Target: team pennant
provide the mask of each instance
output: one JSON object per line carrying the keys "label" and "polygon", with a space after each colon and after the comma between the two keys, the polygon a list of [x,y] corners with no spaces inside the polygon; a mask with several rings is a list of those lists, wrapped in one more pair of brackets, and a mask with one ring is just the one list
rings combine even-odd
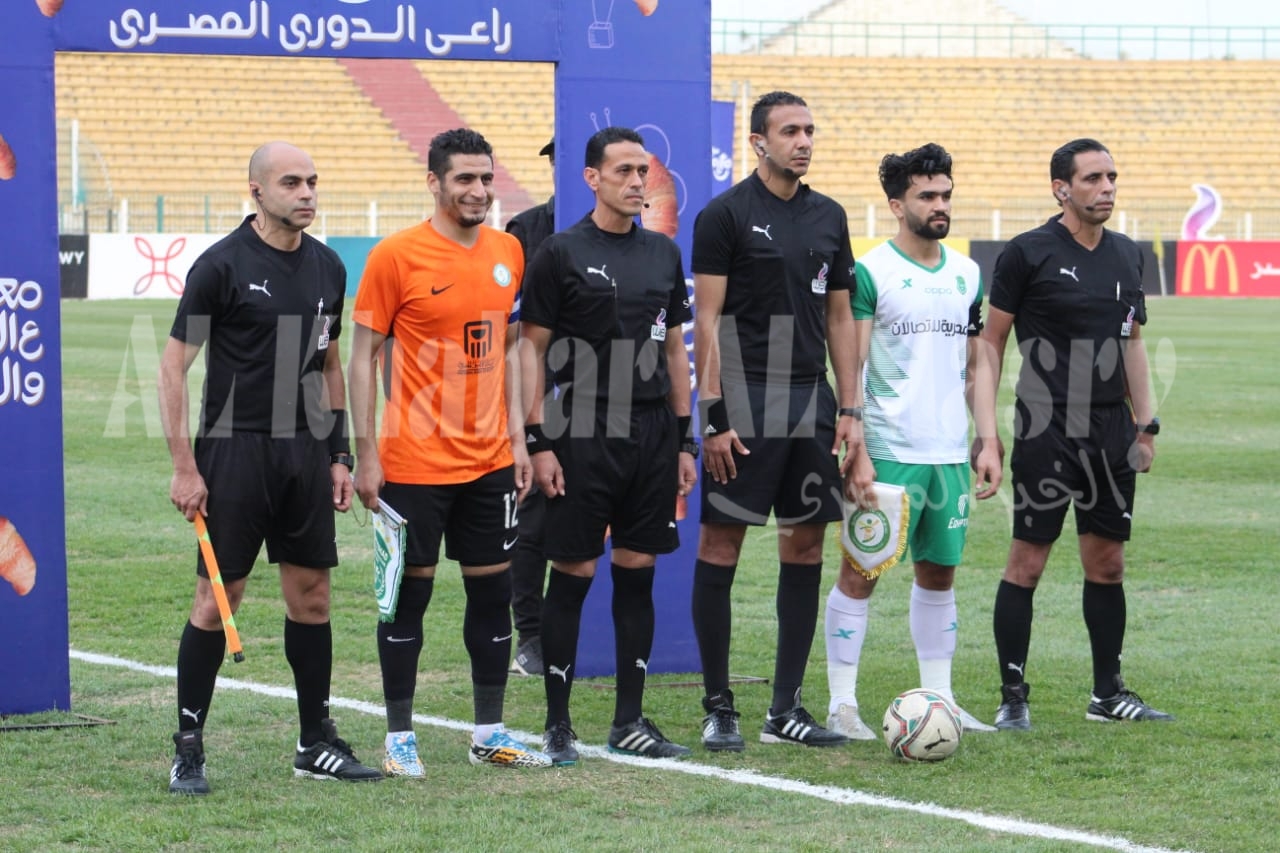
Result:
{"label": "team pennant", "polygon": [[868,579],[874,579],[898,563],[906,551],[910,516],[910,503],[905,487],[877,482],[871,486],[877,500],[877,509],[860,507],[848,500],[844,501],[844,516],[841,529],[841,549],[852,566]]}

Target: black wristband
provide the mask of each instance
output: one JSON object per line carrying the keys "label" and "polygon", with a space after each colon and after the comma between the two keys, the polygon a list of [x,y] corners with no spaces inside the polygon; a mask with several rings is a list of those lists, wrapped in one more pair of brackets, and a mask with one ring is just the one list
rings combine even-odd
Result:
{"label": "black wristband", "polygon": [[332,409],[330,413],[333,418],[333,422],[327,440],[327,444],[330,455],[345,454],[350,454],[350,445],[346,430],[346,412],[342,409]]}
{"label": "black wristband", "polygon": [[863,420],[863,407],[843,407],[838,410],[838,416],[843,417],[848,416],[860,421]]}
{"label": "black wristband", "polygon": [[543,434],[542,424],[526,423],[525,428],[525,440],[527,453],[531,456],[541,452],[553,451],[552,441]]}
{"label": "black wristband", "polygon": [[726,406],[723,398],[699,399],[700,419],[703,436],[714,435],[728,431],[730,427]]}
{"label": "black wristband", "polygon": [[691,438],[692,415],[677,416],[677,434],[681,442],[685,442]]}

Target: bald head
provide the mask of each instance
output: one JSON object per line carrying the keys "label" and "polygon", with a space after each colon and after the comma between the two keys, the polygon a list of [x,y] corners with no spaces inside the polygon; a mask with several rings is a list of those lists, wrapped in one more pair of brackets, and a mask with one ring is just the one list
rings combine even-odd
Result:
{"label": "bald head", "polygon": [[312,159],[305,151],[288,143],[276,141],[263,144],[251,156],[249,168],[249,189],[259,211],[256,222],[260,235],[278,248],[288,250],[300,241],[300,232],[311,224],[315,219],[318,176]]}
{"label": "bald head", "polygon": [[267,183],[281,161],[301,158],[310,163],[310,157],[298,147],[282,141],[274,141],[263,144],[253,152],[249,164],[249,181],[263,184]]}

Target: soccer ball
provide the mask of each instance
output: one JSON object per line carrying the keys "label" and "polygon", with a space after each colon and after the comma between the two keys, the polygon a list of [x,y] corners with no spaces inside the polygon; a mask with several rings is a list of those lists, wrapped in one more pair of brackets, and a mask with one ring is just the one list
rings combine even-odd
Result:
{"label": "soccer ball", "polygon": [[883,719],[883,737],[891,752],[899,758],[912,761],[940,761],[955,753],[961,739],[962,725],[953,707],[945,698],[930,690],[919,688],[903,692],[890,702]]}

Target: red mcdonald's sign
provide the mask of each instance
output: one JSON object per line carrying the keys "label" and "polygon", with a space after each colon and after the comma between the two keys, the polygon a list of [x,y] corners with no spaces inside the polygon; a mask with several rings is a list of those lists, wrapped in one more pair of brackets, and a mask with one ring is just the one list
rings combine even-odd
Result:
{"label": "red mcdonald's sign", "polygon": [[1280,241],[1180,241],[1177,245],[1177,294],[1188,296],[1249,297],[1280,297]]}

